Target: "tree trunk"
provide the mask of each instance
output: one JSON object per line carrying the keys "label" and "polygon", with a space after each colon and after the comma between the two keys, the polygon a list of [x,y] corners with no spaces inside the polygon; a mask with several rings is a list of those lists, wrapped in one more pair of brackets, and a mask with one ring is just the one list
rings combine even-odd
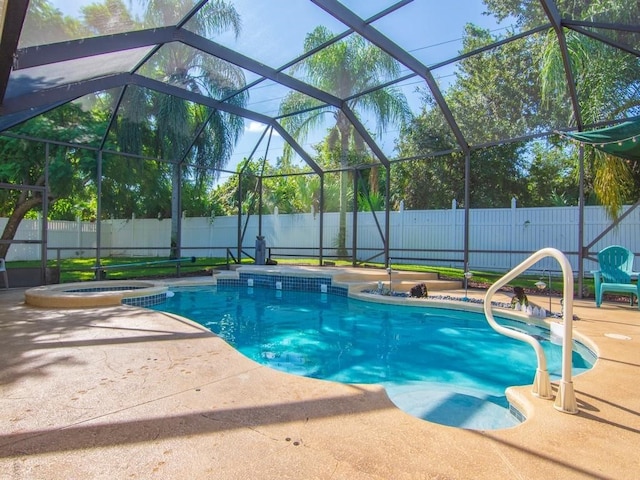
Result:
{"label": "tree trunk", "polygon": [[[31,197],[22,196],[16,205],[8,220],[1,237],[2,240],[13,240],[20,224],[25,215],[31,210],[42,203],[42,197],[38,195]],[[4,244],[0,244],[0,258],[6,258],[10,245],[2,243]]]}
{"label": "tree trunk", "polygon": [[177,259],[179,256],[178,242],[179,238],[180,213],[181,201],[180,195],[181,181],[181,166],[178,162],[172,165],[172,191],[171,214],[171,227],[170,250],[169,259]]}
{"label": "tree trunk", "polygon": [[[339,228],[337,246],[337,255],[346,257],[348,253],[346,249],[346,210],[348,182],[348,173],[345,171],[340,171],[340,199],[339,222]],[[341,160],[341,167],[343,167],[343,163]]]}
{"label": "tree trunk", "polygon": [[378,176],[379,174],[379,170],[378,166],[372,166],[369,173],[369,194],[377,194],[379,190],[379,180]]}
{"label": "tree trunk", "polygon": [[346,247],[346,219],[347,203],[348,181],[348,173],[345,169],[348,167],[349,141],[349,137],[350,127],[348,121],[344,115],[340,114],[338,118],[338,130],[340,133],[340,164],[341,168],[340,177],[340,204],[339,221],[338,244],[337,250],[338,256],[347,256],[348,254]]}

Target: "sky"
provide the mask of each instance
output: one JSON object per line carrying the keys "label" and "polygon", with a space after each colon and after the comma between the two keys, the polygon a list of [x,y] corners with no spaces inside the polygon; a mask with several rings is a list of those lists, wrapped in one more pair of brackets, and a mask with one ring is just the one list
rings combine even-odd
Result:
{"label": "sky", "polygon": [[[214,40],[276,69],[301,53],[305,36],[320,23],[335,33],[343,32],[345,27],[307,0],[235,0],[234,4],[244,24],[239,40],[229,35],[221,35]],[[495,31],[499,27],[493,19],[483,14],[484,6],[481,0],[415,0],[397,11],[374,23],[375,27],[426,65],[432,65],[452,56],[461,48],[461,39],[465,23],[470,22]],[[270,115],[276,112],[280,101],[288,91],[272,82],[266,82],[252,91],[248,108]],[[239,161],[251,154],[264,129],[264,125],[247,120],[244,132],[226,169],[234,171]],[[363,18],[367,18],[377,12],[395,3],[395,0],[343,0],[342,2]],[[96,0],[50,0],[52,4],[66,15],[78,17],[82,6],[93,4]],[[415,89],[419,85],[425,85],[421,80],[412,80],[401,88],[415,114],[419,111],[420,101]],[[269,157],[272,162],[282,150],[283,140],[275,134],[269,146]],[[444,89],[452,78],[453,66],[433,72]],[[387,141],[380,142],[385,153],[391,156],[397,132],[387,131]],[[326,129],[320,129],[315,137],[311,137],[302,147],[319,142]],[[134,7],[134,13],[140,3],[135,0],[124,0],[125,5]],[[260,145],[256,151],[258,157],[265,154],[266,146]],[[276,37],[279,48],[273,49],[273,43],[265,40]],[[223,173],[218,182],[223,182],[229,176]],[[367,119],[362,122],[373,131]]]}

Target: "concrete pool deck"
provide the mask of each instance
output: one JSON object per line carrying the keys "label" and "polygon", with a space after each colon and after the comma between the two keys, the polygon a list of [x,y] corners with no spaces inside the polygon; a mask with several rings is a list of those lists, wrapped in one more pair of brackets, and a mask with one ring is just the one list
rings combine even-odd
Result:
{"label": "concrete pool deck", "polygon": [[[0,290],[0,402],[3,422],[0,431],[0,479],[322,479],[637,479],[640,469],[640,310],[627,304],[606,302],[597,310],[592,300],[575,300],[575,330],[593,341],[600,359],[592,370],[573,379],[580,413],[571,415],[555,411],[552,401],[532,397],[529,387],[519,387],[517,393],[530,407],[528,420],[515,428],[489,431],[472,431],[438,425],[415,418],[394,407],[381,387],[341,384],[293,376],[256,364],[198,325],[174,316],[130,306],[72,309],[30,307],[24,304],[24,289]],[[469,290],[469,297],[484,297],[484,291]],[[544,306],[548,298],[529,298]],[[465,291],[455,290],[448,293],[460,297]],[[553,299],[555,311],[559,310],[558,299]]]}

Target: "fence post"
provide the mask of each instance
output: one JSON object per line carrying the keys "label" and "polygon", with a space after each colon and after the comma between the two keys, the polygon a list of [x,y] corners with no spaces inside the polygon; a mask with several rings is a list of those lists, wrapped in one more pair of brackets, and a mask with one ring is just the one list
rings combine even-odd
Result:
{"label": "fence post", "polygon": [[80,216],[76,216],[76,221],[77,241],[77,249],[80,251],[82,248],[82,223],[81,218]]}
{"label": "fence post", "polygon": [[[451,226],[450,239],[450,245],[457,245],[457,238],[463,238],[463,236],[459,236],[457,230],[458,229],[457,222],[457,201],[454,197],[451,204],[451,221],[449,222]],[[465,270],[467,265],[464,265]]]}
{"label": "fence post", "polygon": [[509,248],[508,248],[510,252],[509,257],[509,269],[513,268],[514,261],[513,260],[513,245],[514,239],[516,235],[516,218],[517,210],[516,212],[517,205],[517,201],[514,196],[511,200],[511,234],[509,237]]}
{"label": "fence post", "polygon": [[[401,200],[399,206],[399,225],[398,246],[398,250],[404,250],[404,248],[405,214],[404,212],[405,204],[404,200]],[[399,251],[397,255],[404,257],[406,252],[402,251],[401,254]]]}
{"label": "fence post", "polygon": [[[34,227],[35,235],[30,234],[28,238],[31,240],[36,239],[41,242],[42,242],[44,232],[43,229],[43,216],[41,212],[38,212],[36,216],[35,229]],[[39,252],[37,256],[42,262],[42,257],[40,253]],[[28,246],[28,248],[31,252],[33,250],[32,246]],[[36,256],[35,252],[32,254]]]}

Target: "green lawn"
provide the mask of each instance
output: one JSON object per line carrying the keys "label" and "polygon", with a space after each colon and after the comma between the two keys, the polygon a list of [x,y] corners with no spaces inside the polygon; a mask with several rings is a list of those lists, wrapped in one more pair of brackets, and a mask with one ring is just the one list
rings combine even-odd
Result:
{"label": "green lawn", "polygon": [[[464,270],[459,268],[431,266],[398,264],[391,264],[392,270],[404,271],[433,272],[438,274],[440,278],[462,280],[464,279]],[[476,287],[485,289],[492,284],[501,278],[507,272],[496,272],[473,270],[469,270],[473,275],[469,282],[470,288]],[[531,292],[536,291],[535,283],[542,278],[538,275],[524,275],[518,277],[511,281],[508,285],[512,287],[517,286],[523,287],[526,291]],[[279,264],[303,264],[318,265],[317,259],[288,259],[282,260],[278,259]],[[562,278],[552,276],[551,279],[554,294],[561,294]],[[590,295],[593,295],[594,288],[592,279],[584,279],[583,289]],[[352,265],[351,261],[339,261],[331,260],[335,265],[349,267]],[[367,263],[367,266],[383,268],[383,264]],[[574,290],[577,294],[577,280],[574,283]],[[548,284],[548,276],[541,279]]]}
{"label": "green lawn", "polygon": [[[177,275],[176,262],[156,257],[120,257],[116,258],[101,258],[101,266],[105,267],[106,278],[119,280],[132,279],[153,278],[172,277]],[[94,258],[72,258],[59,261],[50,260],[47,265],[52,268],[60,268],[60,283],[80,282],[94,280],[96,275]],[[185,261],[180,262],[180,272],[182,276],[198,274],[202,275],[209,274],[215,269],[226,268],[226,258],[197,258],[192,263],[190,257]],[[14,262],[7,262],[7,268],[34,267],[40,267],[40,261],[18,261]]]}
{"label": "green lawn", "polygon": [[[118,257],[101,259],[101,265],[105,267],[106,278],[119,280],[173,277],[177,275],[176,263],[157,257]],[[60,267],[60,283],[95,280],[95,258],[70,258],[61,261],[59,266],[55,260],[48,261],[48,266],[53,268]],[[226,269],[226,258],[195,258],[195,263],[188,258],[180,263],[180,276],[197,275],[208,275],[214,270]],[[442,278],[463,280],[464,271],[459,268],[399,264],[391,264],[392,269],[400,271],[412,271],[435,272]],[[505,272],[495,272],[471,270],[473,275],[469,282],[470,287],[486,288],[503,276]],[[530,292],[535,291],[535,284],[541,277],[528,275],[518,277],[508,284],[512,287],[519,286]],[[313,258],[303,259],[277,259],[279,264],[292,265],[318,265],[318,260]],[[8,269],[23,267],[40,267],[40,261],[7,262]],[[559,294],[562,283],[561,277],[552,277],[553,291]],[[593,294],[593,279],[585,279],[584,284],[585,291]],[[348,267],[352,265],[350,261],[330,260],[334,265]],[[367,263],[367,267],[383,268],[383,264]],[[242,264],[252,264],[253,260],[248,258],[242,260]],[[548,283],[546,276],[543,280]]]}

